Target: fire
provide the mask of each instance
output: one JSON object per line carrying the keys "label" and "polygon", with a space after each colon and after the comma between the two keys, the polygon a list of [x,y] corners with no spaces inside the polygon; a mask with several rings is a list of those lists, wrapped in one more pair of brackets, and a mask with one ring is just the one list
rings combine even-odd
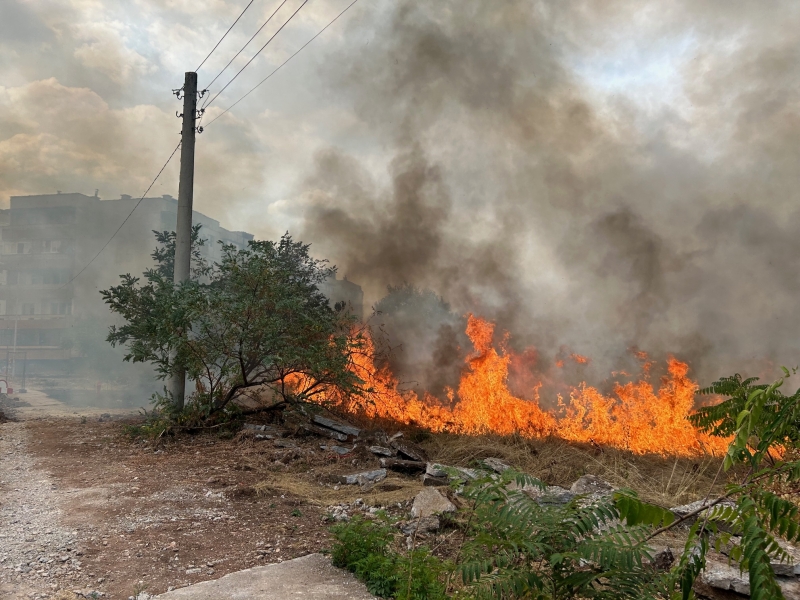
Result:
{"label": "fire", "polygon": [[[568,403],[559,395],[556,411],[541,409],[539,393],[542,384],[519,374],[524,371],[519,365],[536,363],[538,355],[534,350],[517,355],[506,348],[507,335],[497,350],[493,345],[494,323],[469,314],[466,332],[474,347],[456,390],[448,389],[444,400],[426,394],[421,398],[412,391],[401,391],[392,373],[386,367],[378,368],[373,361],[374,350],[370,338],[365,338],[363,350],[352,357],[351,369],[366,383],[363,397],[345,398],[324,397],[320,400],[337,403],[346,412],[363,417],[387,419],[403,424],[416,424],[435,432],[517,434],[533,438],[552,436],[575,442],[587,442],[629,450],[635,453],[691,456],[703,454],[723,454],[729,441],[699,433],[686,418],[693,409],[697,384],[688,377],[688,365],[674,358],[667,360],[668,372],[656,390],[647,379],[652,363],[643,352],[635,351],[643,364],[644,379],[614,386],[612,394],[606,395],[584,383],[570,389]],[[528,400],[514,395],[509,388],[509,369],[518,379],[516,386],[528,385]],[[574,353],[569,358],[580,364],[587,364],[590,359]]]}

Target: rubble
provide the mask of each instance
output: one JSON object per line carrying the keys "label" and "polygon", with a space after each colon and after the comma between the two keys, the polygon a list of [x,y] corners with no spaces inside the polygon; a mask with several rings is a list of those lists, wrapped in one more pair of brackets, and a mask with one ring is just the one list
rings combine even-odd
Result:
{"label": "rubble", "polygon": [[435,477],[425,473],[422,476],[421,480],[424,486],[429,487],[440,487],[449,485],[449,479],[446,477]]}
{"label": "rubble", "polygon": [[317,425],[330,429],[348,436],[358,437],[361,431],[360,429],[351,425],[325,417],[315,413],[310,419]]}
{"label": "rubble", "polygon": [[343,442],[348,441],[348,435],[331,429],[309,423],[304,423],[300,425],[306,431],[325,437],[329,437],[338,441]]}
{"label": "rubble", "polygon": [[419,492],[414,499],[411,511],[412,516],[416,518],[422,517],[423,518],[435,515],[441,513],[455,512],[456,506],[436,489],[432,487],[427,487]]}
{"label": "rubble", "polygon": [[675,561],[675,556],[670,547],[666,547],[654,554],[651,563],[651,564],[656,570],[663,571],[669,570]]}
{"label": "rubble", "polygon": [[383,468],[375,470],[362,472],[354,474],[341,476],[338,477],[338,483],[349,485],[364,485],[368,483],[376,483],[386,478],[387,474],[387,470]]}
{"label": "rubble", "polygon": [[390,439],[390,445],[400,453],[409,459],[412,460],[425,463],[428,459],[426,452],[418,445],[401,438],[397,438],[395,439]]}
{"label": "rubble", "polygon": [[570,490],[571,494],[580,495],[605,496],[611,494],[614,490],[613,486],[607,482],[594,475],[588,474],[582,476],[572,484]]}
{"label": "rubble", "polygon": [[481,463],[496,473],[501,474],[512,468],[507,464],[497,458],[490,457],[482,460]]}
{"label": "rubble", "polygon": [[[669,509],[678,519],[686,516],[709,503],[705,498],[685,505],[673,507]],[[687,519],[681,524],[687,527],[691,526],[696,521],[698,517],[705,515],[707,511],[704,510]],[[735,506],[734,502],[729,500],[725,500],[714,506]]]}
{"label": "rubble", "polygon": [[324,444],[319,447],[324,451],[334,452],[336,454],[340,456],[346,455],[352,452],[356,447],[348,448],[340,446],[334,445],[324,445]]}
{"label": "rubble", "polygon": [[375,445],[369,447],[369,451],[376,455],[388,457],[393,457],[397,455],[397,451],[393,449]]}
{"label": "rubble", "polygon": [[[748,573],[739,571],[738,567],[730,565],[725,557],[718,555],[715,559],[714,555],[708,555],[706,565],[698,581],[713,590],[705,591],[702,596],[713,599],[725,597],[714,594],[714,590],[721,590],[725,592],[733,592],[746,596],[750,596],[750,585]],[[800,600],[800,580],[796,577],[776,577],[777,581],[786,600]]]}
{"label": "rubble", "polygon": [[406,521],[401,521],[398,525],[401,531],[407,536],[413,535],[416,533],[426,533],[436,531],[441,527],[440,519],[436,516],[431,514],[431,516],[423,517],[414,520]]}

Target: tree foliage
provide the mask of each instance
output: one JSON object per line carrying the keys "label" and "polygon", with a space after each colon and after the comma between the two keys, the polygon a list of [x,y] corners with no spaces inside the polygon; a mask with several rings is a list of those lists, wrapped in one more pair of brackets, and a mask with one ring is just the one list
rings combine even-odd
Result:
{"label": "tree foliage", "polygon": [[359,335],[351,335],[352,320],[346,315],[332,310],[317,286],[335,271],[324,262],[309,257],[309,245],[294,241],[287,233],[277,242],[265,241],[250,242],[246,250],[222,244],[222,260],[210,266],[200,259],[198,233],[196,228],[193,248],[194,266],[192,279],[177,285],[173,283],[174,234],[156,233],[160,246],[153,254],[156,265],[139,278],[129,274],[121,276],[121,283],[101,292],[111,311],[121,316],[125,324],[111,327],[107,340],[113,345],[126,345],[126,361],[154,363],[160,378],[168,378],[180,365],[186,369],[187,376],[197,384],[195,399],[211,413],[222,409],[246,390],[257,387],[281,402],[307,399],[330,388],[347,393],[357,393],[360,380],[348,369],[349,355],[361,345]]}

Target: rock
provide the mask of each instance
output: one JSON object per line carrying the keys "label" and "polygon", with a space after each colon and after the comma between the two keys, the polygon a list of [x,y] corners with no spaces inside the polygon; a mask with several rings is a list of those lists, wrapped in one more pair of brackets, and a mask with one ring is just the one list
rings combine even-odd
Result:
{"label": "rock", "polygon": [[387,457],[392,457],[396,456],[397,452],[395,450],[381,446],[370,446],[368,450],[374,454]]}
{"label": "rock", "polygon": [[706,566],[700,576],[701,581],[713,588],[730,591],[749,596],[750,592],[749,577],[747,573],[741,573],[738,568],[729,565],[725,562],[707,559]]}
{"label": "rock", "polygon": [[316,424],[349,436],[358,437],[361,431],[360,428],[316,414],[312,416],[312,421]]}
{"label": "rock", "polygon": [[559,486],[548,486],[543,489],[537,486],[527,485],[522,488],[522,492],[524,493],[541,505],[562,505],[568,503],[577,495],[570,491]]}
{"label": "rock", "polygon": [[427,463],[426,468],[426,474],[432,477],[442,478],[443,477],[448,477],[448,473],[445,469],[452,468],[436,463]]}
{"label": "rock", "polygon": [[456,508],[454,504],[450,501],[436,489],[431,486],[420,491],[415,498],[412,506],[411,513],[414,518],[434,516],[435,514],[444,513],[455,512]]}
{"label": "rock", "polygon": [[603,496],[608,495],[615,489],[607,482],[594,475],[589,474],[581,477],[571,485],[570,492],[576,495],[592,495]]}
{"label": "rock", "polygon": [[426,452],[418,445],[406,440],[399,438],[390,440],[390,445],[401,454],[412,460],[422,462],[427,462],[428,458]]}
{"label": "rock", "polygon": [[242,429],[261,433],[267,439],[272,439],[265,436],[280,437],[284,437],[286,433],[285,431],[277,427],[270,425],[244,424]]}
{"label": "rock", "polygon": [[[692,513],[698,509],[706,505],[708,503],[703,499],[684,505],[673,507],[669,509],[677,518],[682,518]],[[687,527],[692,525],[696,521],[698,516],[704,516],[706,511],[702,511],[685,520],[682,524]],[[726,500],[715,506],[736,506],[733,501]]]}
{"label": "rock", "polygon": [[382,468],[377,470],[369,471],[348,475],[338,477],[338,482],[342,484],[351,485],[359,484],[363,486],[368,483],[376,483],[386,478],[387,474],[387,470]]}
{"label": "rock", "polygon": [[410,474],[419,473],[426,469],[426,465],[424,462],[401,460],[390,458],[382,458],[380,461],[381,466],[391,470]]}
{"label": "rock", "polygon": [[274,446],[280,448],[297,448],[297,444],[295,441],[288,439],[275,439],[273,442]]}
{"label": "rock", "polygon": [[186,570],[186,575],[191,575],[198,574],[202,572],[202,568],[190,568]]}
{"label": "rock", "polygon": [[426,517],[400,523],[399,525],[401,530],[406,536],[413,535],[415,533],[424,533],[436,531],[440,528],[440,521],[438,517],[434,515]]}
{"label": "rock", "polygon": [[667,547],[653,554],[652,565],[656,570],[662,571],[666,571],[670,569],[675,560],[675,558],[671,548]]}
{"label": "rock", "polygon": [[512,468],[511,467],[499,459],[491,457],[482,460],[481,463],[490,469],[500,474]]}
{"label": "rock", "polygon": [[348,454],[354,450],[354,448],[348,448],[340,446],[334,445],[320,445],[320,448],[325,451],[333,452],[341,456]]}
{"label": "rock", "polygon": [[440,487],[449,485],[449,480],[445,477],[436,477],[429,475],[426,473],[422,475],[422,482],[424,486],[429,487]]}
{"label": "rock", "polygon": [[[796,577],[800,576],[800,550],[794,546],[789,544],[778,537],[776,540],[778,544],[785,552],[791,556],[791,562],[780,562],[774,559],[771,560],[771,567],[773,571],[777,576],[788,577]],[[732,547],[737,546],[741,543],[741,536],[733,536],[729,543],[721,548],[720,552],[725,555],[729,555]]]}

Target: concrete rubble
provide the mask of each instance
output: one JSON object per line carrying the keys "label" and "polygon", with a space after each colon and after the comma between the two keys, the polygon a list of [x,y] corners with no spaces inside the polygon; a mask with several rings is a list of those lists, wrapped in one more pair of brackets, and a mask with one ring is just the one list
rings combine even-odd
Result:
{"label": "concrete rubble", "polygon": [[411,515],[416,518],[423,518],[432,516],[443,513],[456,512],[456,506],[435,488],[429,487],[420,491],[414,499],[411,511]]}

